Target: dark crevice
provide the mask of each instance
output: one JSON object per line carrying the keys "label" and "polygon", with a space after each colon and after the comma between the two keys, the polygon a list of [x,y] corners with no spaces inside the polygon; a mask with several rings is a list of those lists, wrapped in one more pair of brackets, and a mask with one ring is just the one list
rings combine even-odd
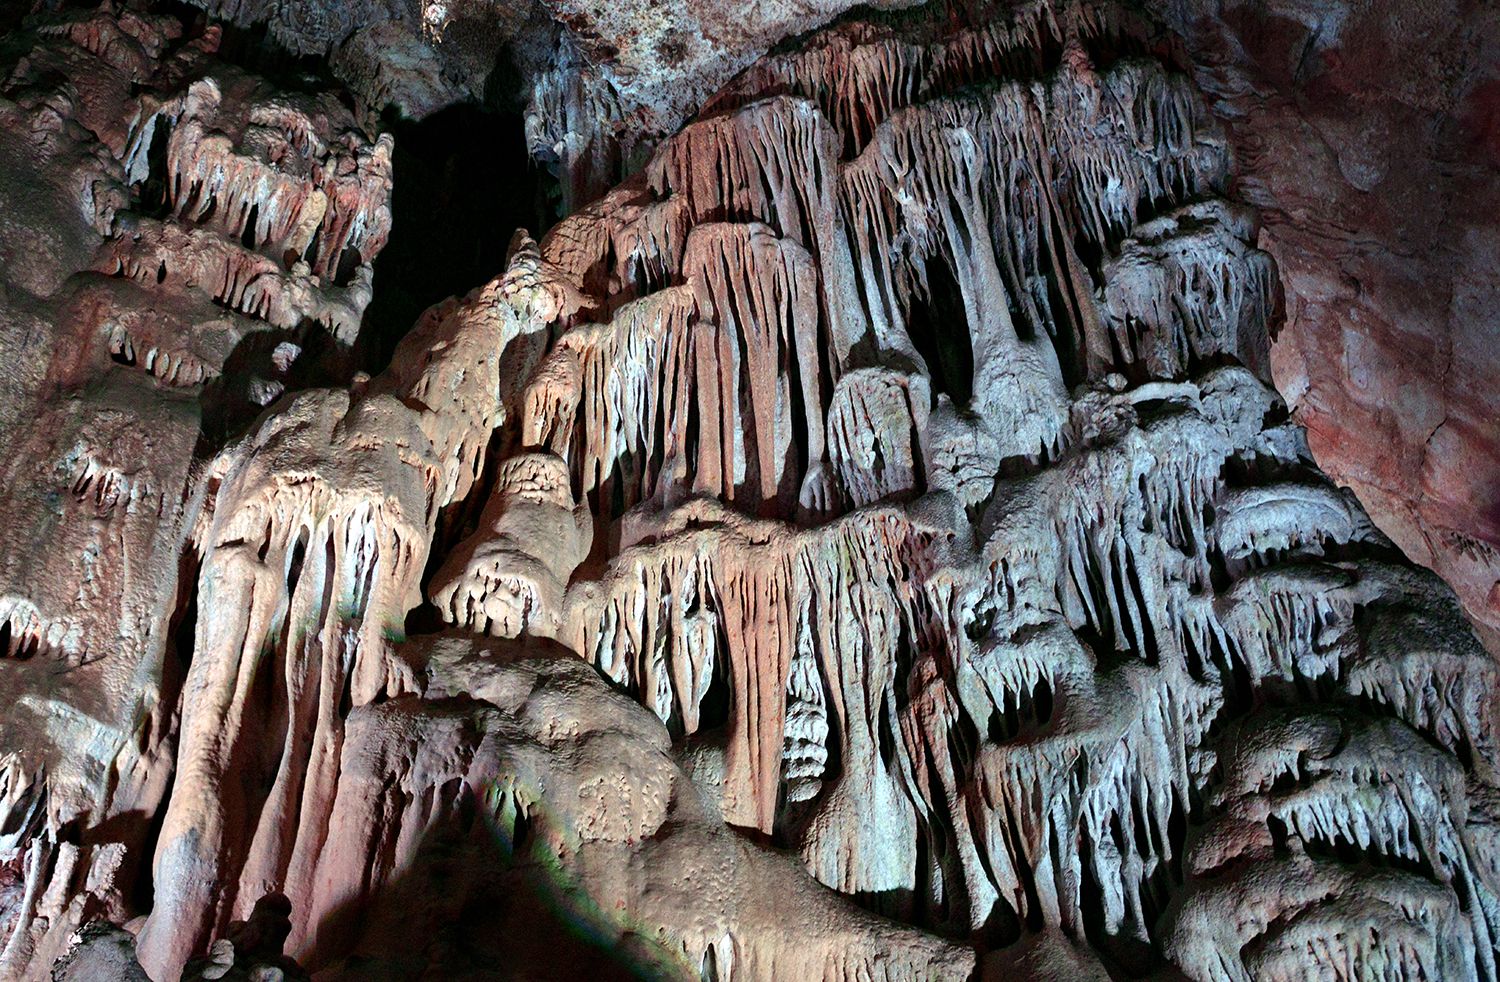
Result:
{"label": "dark crevice", "polygon": [[151,5],[154,11],[173,15],[184,24],[185,32],[179,44],[201,36],[210,24],[218,27],[221,33],[214,59],[218,62],[231,64],[269,80],[283,92],[316,95],[327,93],[335,95],[352,113],[356,108],[353,97],[333,75],[330,59],[318,54],[299,54],[289,51],[272,37],[267,24],[242,25],[212,17],[203,9],[184,0],[156,0]]}
{"label": "dark crevice", "polygon": [[462,295],[503,273],[508,245],[516,228],[527,228],[538,239],[555,218],[551,207],[557,183],[529,157],[520,113],[459,104],[415,122],[388,115],[382,126],[394,136],[391,237],[374,262],[374,296],[365,313],[356,357],[361,367],[373,374],[387,366],[395,347],[425,309],[449,297]]}
{"label": "dark crevice", "polygon": [[259,202],[251,204],[244,221],[244,225],[240,238],[241,245],[248,250],[253,251],[257,248],[256,230],[259,219]]}
{"label": "dark crevice", "polygon": [[[169,760],[175,757],[174,747],[182,709],[180,699],[194,651],[198,616],[198,580],[201,563],[196,552],[190,549],[185,551],[179,564],[177,598],[168,626],[167,641],[163,659],[161,692],[157,710],[147,718],[140,736],[139,750],[144,754],[161,754]],[[130,896],[132,910],[150,911],[154,904],[154,878],[152,864],[175,783],[176,771],[175,765],[168,774],[156,811],[147,822],[138,855],[140,865],[132,884]]]}
{"label": "dark crevice", "polygon": [[[729,668],[724,657],[714,659],[710,684],[698,707],[700,730],[713,730],[727,725],[732,709],[732,695]],[[716,619],[717,651],[723,652],[728,650],[728,639],[721,619]]]}
{"label": "dark crevice", "polygon": [[973,374],[973,354],[967,317],[959,285],[947,262],[938,256],[926,260],[923,275],[909,299],[906,315],[909,337],[928,366],[934,395],[947,394],[958,408],[967,406],[972,396]]}

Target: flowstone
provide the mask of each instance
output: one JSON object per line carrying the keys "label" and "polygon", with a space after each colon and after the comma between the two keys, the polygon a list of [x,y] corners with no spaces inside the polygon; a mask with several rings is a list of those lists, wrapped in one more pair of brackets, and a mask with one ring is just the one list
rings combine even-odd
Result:
{"label": "flowstone", "polygon": [[0,91],[0,160],[49,176],[15,205],[38,215],[55,262],[8,265],[0,307],[4,434],[0,618],[0,978],[319,978],[1048,979],[1147,977],[1204,980],[1497,978],[1495,670],[1442,582],[1409,564],[1317,466],[1265,374],[1282,295],[1253,214],[1227,197],[1234,166],[1215,118],[1147,26],[1110,6],[1061,1],[871,13],[787,44],[734,78],[630,177],[535,240],[519,233],[496,279],[424,313],[384,371],[329,388],[298,381],[314,339],[349,346],[377,284],[371,264],[390,233],[391,141],[364,133],[336,100],[290,95],[215,61],[216,28],[185,40],[174,20],[106,9],[49,26]]}

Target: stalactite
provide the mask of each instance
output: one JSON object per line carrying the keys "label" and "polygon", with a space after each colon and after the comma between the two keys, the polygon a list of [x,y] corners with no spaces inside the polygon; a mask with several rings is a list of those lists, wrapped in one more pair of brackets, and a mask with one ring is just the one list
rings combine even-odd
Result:
{"label": "stalactite", "polygon": [[[611,323],[573,326],[533,382],[523,440],[570,458],[583,488],[645,473],[606,513],[619,531],[602,578],[584,577],[569,588],[563,640],[690,742],[703,738],[703,701],[721,670],[730,705],[715,788],[726,819],[794,843],[815,878],[893,914],[963,933],[1059,929],[1120,960],[1136,949],[1178,950],[1160,920],[1197,889],[1178,872],[1192,856],[1185,830],[1201,821],[1236,720],[1268,698],[1319,699],[1343,691],[1389,710],[1465,761],[1487,737],[1487,718],[1434,647],[1422,674],[1399,686],[1396,658],[1374,654],[1392,617],[1414,617],[1416,587],[1389,584],[1373,556],[1389,547],[1346,497],[1324,486],[1262,381],[1266,336],[1279,310],[1275,276],[1246,213],[1215,198],[1227,178],[1226,146],[1185,78],[1139,58],[1094,70],[1084,47],[1118,25],[1042,18],[985,47],[965,33],[924,49],[872,29],[849,25],[754,67],[680,135],[663,142],[643,178],[606,197],[545,245]],[[790,322],[818,345],[794,363],[805,378],[820,358],[833,387],[803,394],[825,403],[823,433],[799,435],[804,460],[825,453],[840,518],[820,524],[784,507],[756,521],[790,446],[779,441],[795,375],[777,375],[773,398],[744,389],[752,345],[718,343],[733,326],[781,324],[788,303],[766,303],[786,264],[744,266],[716,243],[755,228],[766,242],[806,249],[805,283],[823,302]],[[961,89],[1049,31],[1061,54],[1032,79]],[[1453,934],[1454,916],[1417,959],[1430,970],[1494,946]],[[694,435],[657,409],[669,389],[696,412]],[[947,312],[957,311],[972,365],[944,350]],[[711,375],[660,353],[714,350]],[[1274,977],[1290,955],[1248,956]],[[674,465],[679,493],[651,492]],[[1490,877],[1476,861],[1459,879]]]}
{"label": "stalactite", "polygon": [[[268,892],[284,893],[301,914],[292,931],[293,946],[303,943],[310,926],[305,920],[338,779],[338,752],[347,708],[412,690],[411,670],[388,650],[415,602],[439,509],[466,495],[482,465],[489,431],[499,422],[499,363],[508,342],[533,327],[519,314],[536,304],[513,286],[527,274],[524,254],[510,282],[501,277],[463,302],[436,307],[402,344],[425,354],[397,358],[396,366],[359,395],[320,389],[300,396],[221,457],[213,516],[200,538],[199,603],[234,613],[198,624],[175,779],[156,859],[157,904],[141,938],[142,961],[154,972],[174,971],[193,949]],[[238,889],[216,888],[201,872],[223,866],[239,868]],[[268,707],[252,695],[268,687],[273,696]],[[264,748],[246,758],[246,746]]]}
{"label": "stalactite", "polygon": [[[1232,202],[1228,144],[1191,80],[1133,15],[1101,3],[975,1],[848,16],[757,61],[676,134],[633,133],[614,80],[568,48],[535,85],[527,138],[569,181],[566,217],[538,242],[520,233],[495,280],[423,313],[384,371],[341,388],[296,390],[289,371],[315,327],[353,343],[374,288],[372,261],[390,233],[391,142],[365,138],[330,98],[287,95],[210,59],[217,31],[180,44],[171,27],[129,11],[68,15],[0,88],[0,142],[68,163],[64,180],[89,189],[74,269],[30,283],[63,343],[4,374],[0,510],[18,531],[0,545],[0,670],[17,695],[0,728],[0,974],[40,975],[90,917],[137,922],[140,962],[155,976],[226,974],[293,957],[318,973],[453,974],[493,954],[462,927],[513,945],[545,907],[645,976],[697,978],[963,979],[1028,967],[1060,977],[1496,979],[1500,852],[1496,829],[1494,669],[1441,582],[1410,565],[1318,467],[1265,376],[1281,291],[1252,214]],[[206,420],[204,395],[242,381],[256,396],[244,419]],[[258,333],[275,370],[246,381],[229,355]],[[640,172],[606,191],[625,150]],[[90,928],[66,963],[113,936]],[[35,555],[77,559],[29,574]],[[423,14],[441,39],[448,10]]]}
{"label": "stalactite", "polygon": [[1218,201],[1195,203],[1135,227],[1115,258],[1103,270],[1102,320],[1125,364],[1141,362],[1151,377],[1174,377],[1190,364],[1229,354],[1267,375],[1260,355],[1268,349],[1267,326],[1275,310],[1277,283],[1269,256],[1248,246],[1256,232],[1249,218]]}
{"label": "stalactite", "polygon": [[[315,118],[284,103],[253,102],[254,81],[231,75],[223,82],[208,78],[192,84],[183,95],[155,107],[144,103],[125,152],[124,165],[132,183],[157,177],[164,182],[165,203],[180,221],[207,226],[277,261],[287,255],[306,260],[313,273],[333,280],[347,251],[359,267],[381,250],[390,232],[391,141],[387,136],[368,147],[348,133],[332,133],[326,117]],[[152,145],[161,130],[166,132],[161,174],[153,174]],[[231,93],[226,109],[225,85]]]}

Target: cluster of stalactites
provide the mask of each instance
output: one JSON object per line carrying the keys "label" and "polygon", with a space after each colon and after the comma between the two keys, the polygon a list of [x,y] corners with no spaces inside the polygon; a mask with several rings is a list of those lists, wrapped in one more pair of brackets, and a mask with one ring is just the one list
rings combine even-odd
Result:
{"label": "cluster of stalactites", "polygon": [[[655,154],[642,175],[560,224],[541,246],[549,268],[587,298],[526,387],[519,442],[573,485],[547,505],[546,521],[570,529],[579,495],[598,517],[604,573],[576,578],[552,613],[582,547],[543,571],[534,550],[506,547],[443,580],[440,607],[459,625],[555,635],[649,707],[692,751],[728,822],[778,835],[821,881],[846,894],[888,898],[889,912],[961,933],[1053,926],[1136,968],[1141,946],[1194,959],[1181,967],[1210,979],[1284,975],[1293,958],[1244,917],[1245,937],[1209,939],[1181,898],[1228,916],[1214,888],[1193,881],[1197,835],[1221,821],[1229,724],[1266,703],[1312,701],[1364,708],[1428,742],[1449,768],[1491,780],[1493,673],[1439,587],[1381,558],[1389,547],[1354,504],[1313,470],[1302,438],[1261,380],[1279,287],[1250,215],[1218,199],[1229,169],[1225,142],[1186,77],[1135,57],[1095,71],[1086,52],[1119,26],[1092,6],[1036,7],[1000,26],[912,42],[856,23],[761,63]],[[1426,866],[1397,907],[1429,892],[1446,914],[1384,942],[1364,899],[1384,887],[1345,862],[1329,871],[1331,909],[1376,931],[1341,948],[1317,942],[1298,957],[1388,965],[1404,977],[1465,969],[1493,977],[1489,841],[1469,832],[1469,787],[1445,778],[1444,791],[1411,821],[1451,831],[1445,863]],[[1236,883],[1233,902],[1289,910],[1298,903],[1274,881]],[[1344,823],[1364,857],[1383,817]],[[510,541],[509,504],[494,504],[494,535]],[[1282,835],[1262,807],[1260,837]],[[1297,941],[1323,937],[1308,919]]]}
{"label": "cluster of stalactites", "polygon": [[991,458],[1038,464],[1058,457],[1068,442],[1068,385],[1115,370],[1176,376],[1228,356],[1251,363],[1275,309],[1275,286],[1267,258],[1248,244],[1255,228],[1240,212],[1213,204],[1193,205],[1136,228],[1137,215],[1162,212],[1219,188],[1228,165],[1223,143],[1186,79],[1152,62],[1126,60],[1094,73],[1077,39],[1084,26],[1063,18],[1072,39],[1062,61],[1046,81],[997,83],[949,96],[907,100],[876,119],[857,159],[840,161],[840,133],[812,101],[779,94],[701,119],[664,143],[640,177],[559,225],[542,246],[548,261],[593,299],[594,323],[574,323],[531,387],[522,442],[563,455],[597,513],[610,521],[640,502],[667,506],[689,493],[709,494],[756,514],[808,518],[942,488],[974,507],[991,493]]}
{"label": "cluster of stalactites", "polygon": [[[296,913],[292,941],[302,944],[317,926],[307,921],[338,780],[338,750],[348,709],[414,690],[412,670],[395,651],[408,611],[421,600],[420,585],[441,510],[466,496],[483,470],[490,435],[506,418],[500,401],[502,364],[509,343],[536,325],[532,313],[556,308],[549,288],[536,282],[534,249],[523,240],[507,273],[469,296],[431,309],[403,343],[390,370],[347,391],[311,390],[286,401],[213,463],[215,494],[196,535],[201,557],[197,603],[222,615],[199,619],[186,686],[202,695],[184,708],[174,788],[166,807],[155,876],[156,904],[140,939],[141,960],[152,970],[170,975],[198,945],[270,890],[287,894]],[[247,703],[259,664],[271,680],[266,703]],[[251,763],[235,760],[234,746],[272,747]],[[250,829],[236,834],[230,819]]]}
{"label": "cluster of stalactites", "polygon": [[1269,255],[1250,246],[1256,236],[1255,222],[1244,210],[1217,199],[1189,204],[1134,228],[1102,271],[1104,285],[1100,293],[1100,315],[1114,364],[1140,378],[1182,377],[1191,366],[1230,356],[1269,378],[1267,330],[1279,301],[1279,282]]}
{"label": "cluster of stalactites", "polygon": [[[333,133],[333,124],[317,110],[277,98],[246,95],[241,78],[196,80],[183,94],[158,105],[143,99],[124,160],[130,183],[161,182],[165,207],[180,221],[211,228],[245,248],[284,264],[288,270],[301,263],[316,277],[347,282],[355,268],[369,264],[390,234],[391,140],[385,134],[371,144],[350,127]],[[160,158],[155,160],[154,146],[165,145]],[[227,100],[223,86],[233,86]]]}
{"label": "cluster of stalactites", "polygon": [[40,36],[64,37],[110,66],[125,73],[136,81],[144,81],[154,73],[169,43],[183,35],[182,24],[171,15],[154,15],[132,10],[115,11],[106,7],[100,10],[74,14],[60,23],[39,25],[37,32]]}
{"label": "cluster of stalactites", "polygon": [[1322,964],[1346,978],[1496,978],[1496,899],[1491,855],[1479,845],[1470,821],[1469,779],[1460,764],[1405,724],[1345,706],[1264,709],[1236,723],[1222,736],[1220,760],[1207,809],[1209,819],[1188,838],[1184,896],[1167,920],[1165,950],[1195,979],[1299,978],[1308,964]]}
{"label": "cluster of stalactites", "polygon": [[[1152,62],[1124,61],[1097,75],[1081,57],[1067,62],[1045,85],[1007,82],[902,109],[880,125],[865,150],[842,171],[839,198],[858,268],[859,286],[876,335],[900,338],[919,328],[911,323],[914,301],[931,288],[926,266],[934,261],[945,265],[962,293],[974,358],[974,377],[965,388],[983,397],[985,349],[1008,342],[976,321],[980,305],[1004,296],[1016,335],[1050,337],[1070,378],[1097,377],[1131,360],[1135,353],[1115,350],[1095,308],[1093,276],[1076,242],[1107,256],[1136,224],[1136,217],[1218,189],[1228,165],[1223,142],[1187,80]],[[1197,329],[1218,310],[1193,311],[1184,331]],[[1181,302],[1202,308],[1219,297],[1183,295]],[[1222,234],[1225,241],[1246,231],[1237,227]]]}
{"label": "cluster of stalactites", "polygon": [[890,695],[885,689],[894,667],[884,655],[900,643],[931,646],[943,638],[927,595],[901,571],[918,564],[932,534],[898,511],[866,511],[812,531],[794,532],[779,523],[746,519],[706,500],[679,509],[648,541],[622,551],[602,581],[577,584],[568,595],[564,641],[634,694],[677,732],[690,736],[705,724],[702,708],[716,684],[729,696],[723,718],[710,721],[729,730],[722,786],[724,814],[729,822],[770,832],[775,827],[787,766],[804,787],[821,777],[815,766],[834,720],[847,728],[841,739],[872,751]]}
{"label": "cluster of stalactites", "polygon": [[[1179,408],[1142,425],[1135,410],[1119,415],[1129,391],[1086,408],[1111,421],[1093,426],[1095,447],[1021,484],[997,519],[985,550],[993,579],[973,609],[986,634],[970,655],[987,699],[969,698],[970,712],[1003,738],[1000,747],[981,751],[981,775],[1001,760],[1009,766],[983,785],[1013,795],[1036,784],[1046,748],[1056,748],[1040,815],[1025,797],[992,806],[998,843],[1035,842],[1035,854],[1011,859],[1018,881],[996,883],[1014,912],[1026,916],[1041,902],[1044,921],[1078,930],[1084,897],[1102,898],[1104,927],[1088,934],[1098,944],[1123,936],[1163,945],[1193,977],[1204,978],[1297,978],[1292,966],[1318,960],[1335,965],[1391,965],[1391,977],[1493,976],[1494,873],[1487,840],[1466,829],[1471,780],[1488,781],[1493,709],[1472,696],[1493,684],[1495,672],[1432,577],[1374,558],[1386,544],[1345,496],[1312,473],[1292,426],[1253,426],[1265,413],[1246,398],[1263,389],[1240,369],[1203,377]],[[1303,714],[1391,715],[1377,725],[1424,746],[1442,778],[1424,777],[1434,796],[1373,772],[1361,779],[1419,811],[1390,816],[1374,808],[1368,793],[1342,785],[1302,819],[1280,810],[1281,784],[1274,771],[1254,770],[1234,818],[1220,816],[1226,793],[1211,791],[1243,755],[1222,722],[1266,701],[1307,700],[1315,694],[1344,708],[1305,708]],[[1248,856],[1231,883],[1188,884],[1187,904],[1163,930],[1157,919],[1183,887],[1165,869],[1195,846],[1181,832],[1188,817],[1210,821],[1216,850],[1250,848],[1246,835],[1265,842],[1263,861],[1281,863],[1289,841],[1319,859],[1287,859],[1284,871],[1263,880]],[[1128,658],[1115,668],[1080,660],[1070,633],[1031,654],[1063,622]],[[1423,870],[1363,880],[1352,862],[1427,864]],[[1389,836],[1433,835],[1422,856],[1382,845]],[[1107,788],[1117,753],[1125,755],[1134,790]],[[1252,459],[1265,476],[1227,485],[1220,475]],[[1306,921],[1285,934],[1275,912],[1259,922],[1242,915],[1266,907]],[[1364,905],[1378,894],[1396,907],[1390,924]],[[1124,704],[1101,703],[1099,695],[1129,679]],[[1434,904],[1432,919],[1417,916],[1412,905],[1425,896]],[[1224,859],[1198,859],[1206,874]],[[1479,761],[1468,780],[1459,761]],[[990,854],[982,870],[1006,869]],[[951,819],[961,829],[972,803]],[[1218,414],[1238,403],[1239,419]],[[1053,622],[1045,635],[1031,624]]]}
{"label": "cluster of stalactites", "polygon": [[1123,11],[1112,4],[1033,2],[1009,6],[1003,15],[983,8],[966,12],[966,26],[938,31],[924,18],[909,18],[907,23],[879,26],[861,20],[827,30],[796,49],[763,57],[712,98],[703,112],[707,114],[729,112],[761,97],[783,94],[814,100],[839,134],[844,159],[853,159],[868,143],[879,125],[900,109],[997,78],[1035,79],[1058,67],[1052,55],[1070,41],[1117,50],[1129,40],[1131,26],[1123,22]]}
{"label": "cluster of stalactites", "polygon": [[[305,262],[295,261],[290,269],[258,252],[245,249],[216,230],[142,218],[133,237],[117,239],[100,252],[98,263],[101,272],[129,278],[149,290],[177,294],[196,292],[209,297],[215,303],[276,328],[291,329],[309,321],[327,328],[330,334],[345,344],[352,344],[358,333],[363,313],[373,294],[373,275],[369,264],[358,267],[349,283],[338,286],[313,274]],[[134,357],[123,350],[114,351],[132,362]]]}
{"label": "cluster of stalactites", "polygon": [[816,482],[822,460],[823,410],[817,340],[819,316],[816,271],[806,250],[757,223],[706,223],[688,235],[683,261],[685,285],[660,291],[620,308],[609,323],[566,333],[528,386],[522,429],[525,444],[546,447],[572,461],[578,488],[629,508],[642,501],[675,502],[690,494],[705,494],[738,504],[748,512],[791,517],[800,507],[818,514],[828,509],[827,490]]}

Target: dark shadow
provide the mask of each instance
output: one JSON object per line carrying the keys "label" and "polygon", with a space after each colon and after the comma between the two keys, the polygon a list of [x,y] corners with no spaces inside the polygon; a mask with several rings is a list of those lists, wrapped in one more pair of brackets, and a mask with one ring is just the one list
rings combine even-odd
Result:
{"label": "dark shadow", "polygon": [[[284,394],[320,387],[342,387],[348,383],[350,353],[323,325],[308,321],[291,330],[264,329],[251,332],[240,341],[226,359],[221,373],[204,385],[200,396],[201,428],[197,457],[206,458],[246,432],[267,406],[274,405]],[[297,353],[287,366],[277,350],[283,344],[295,345]],[[281,392],[266,402],[266,386],[279,387]]]}
{"label": "dark shadow", "polygon": [[434,825],[400,875],[379,887],[372,896],[333,910],[317,927],[318,948],[303,958],[303,968],[333,977],[379,982],[424,978],[439,978],[483,982],[584,979],[604,982],[689,977],[663,960],[644,939],[628,934],[618,941],[597,930],[599,919],[587,900],[562,881],[538,852],[528,823],[519,819],[507,835],[476,811],[485,805],[460,799],[448,820]]}
{"label": "dark shadow", "polygon": [[[177,585],[177,597],[169,623],[168,643],[164,654],[159,709],[146,717],[140,743],[154,752],[164,747],[174,759],[181,711],[181,698],[191,661],[199,612],[198,603],[200,559],[195,549],[186,548],[180,558]],[[101,840],[142,844],[134,858],[138,865],[130,894],[133,909],[147,911],[154,906],[154,854],[162,832],[176,777],[175,758],[154,814],[142,817],[140,825],[123,835]]]}
{"label": "dark shadow", "polygon": [[425,309],[450,296],[461,296],[503,272],[509,241],[517,228],[526,228],[537,238],[551,223],[556,181],[530,161],[519,111],[485,109],[471,105],[455,105],[416,122],[388,116],[381,127],[394,135],[392,229],[390,240],[374,262],[374,296],[365,314],[357,350],[361,367],[373,374],[387,366],[395,346]]}
{"label": "dark shadow", "polygon": [[946,260],[940,257],[927,259],[921,282],[911,296],[906,314],[908,334],[927,365],[934,394],[947,394],[958,408],[966,407],[972,396],[974,363],[969,328],[960,288]]}
{"label": "dark shadow", "polygon": [[352,112],[355,108],[354,99],[334,75],[330,59],[318,53],[297,53],[289,50],[276,41],[267,23],[245,24],[210,16],[202,7],[186,0],[156,0],[148,5],[152,12],[172,15],[181,21],[186,31],[177,45],[200,36],[211,23],[221,30],[219,45],[214,56],[216,62],[229,63],[268,80],[283,92],[309,94],[332,93]]}

